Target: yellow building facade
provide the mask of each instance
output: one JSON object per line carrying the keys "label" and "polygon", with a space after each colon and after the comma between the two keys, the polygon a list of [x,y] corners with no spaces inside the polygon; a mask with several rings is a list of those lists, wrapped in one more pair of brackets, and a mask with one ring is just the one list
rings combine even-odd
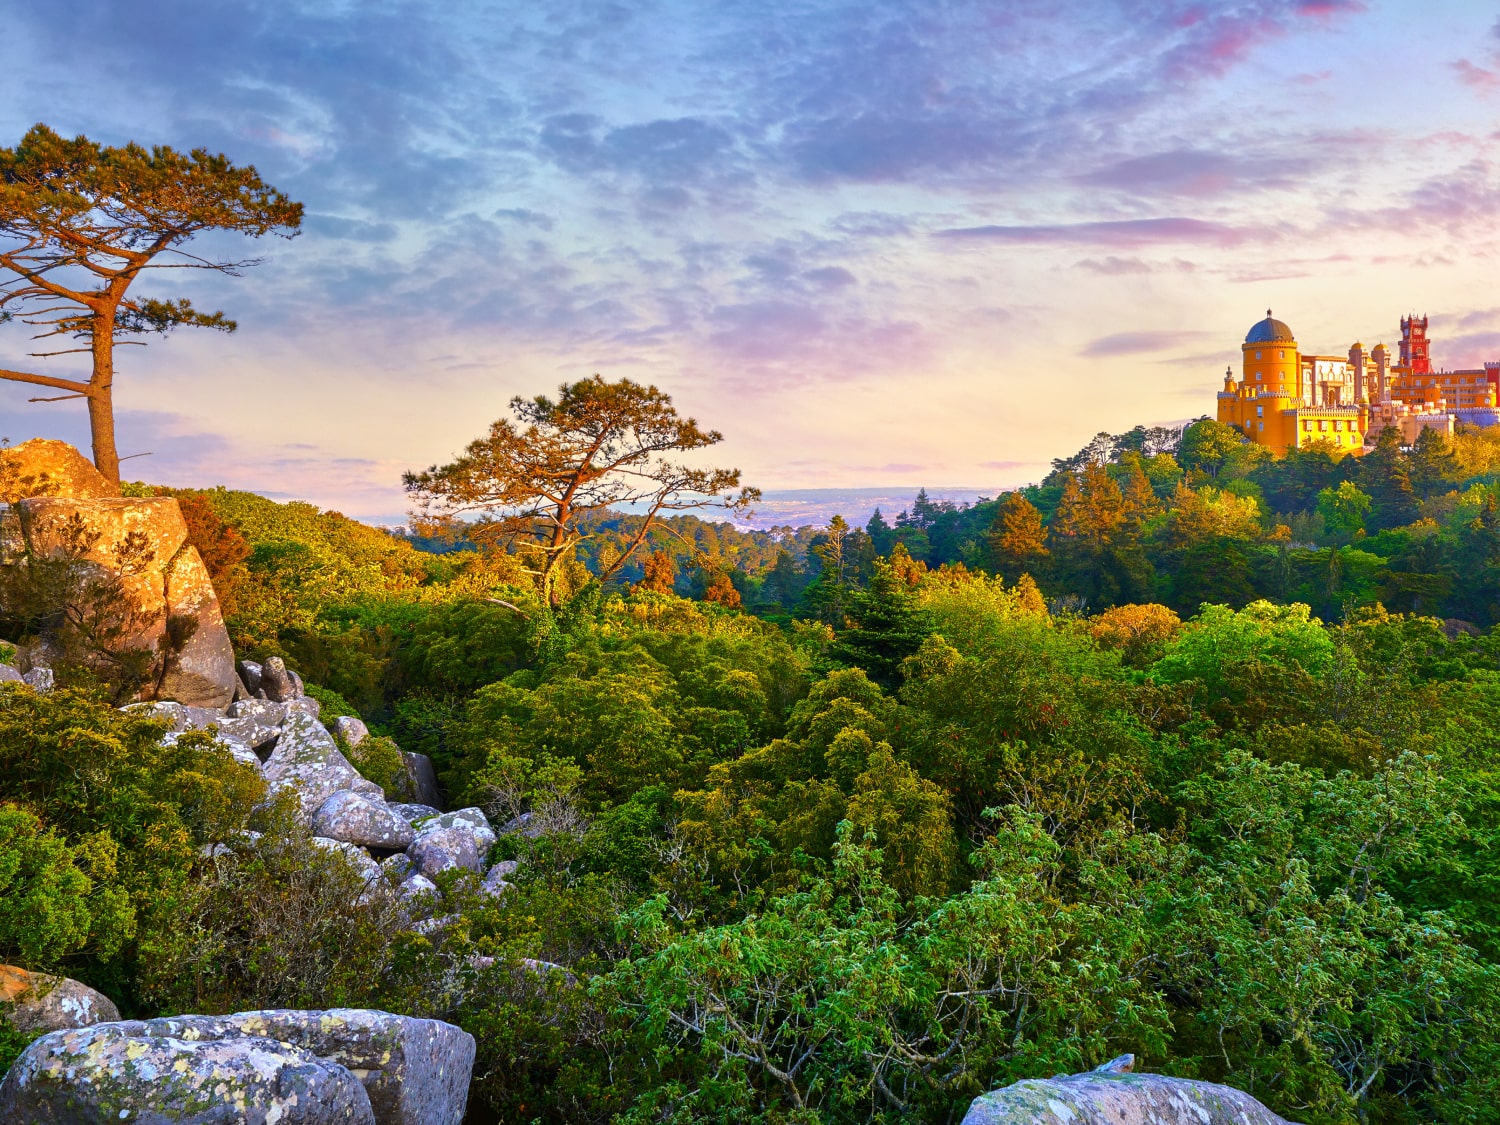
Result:
{"label": "yellow building facade", "polygon": [[1413,443],[1424,427],[1452,432],[1457,422],[1485,426],[1500,424],[1496,403],[1500,382],[1500,361],[1474,370],[1433,372],[1427,359],[1426,318],[1402,318],[1401,361],[1392,365],[1390,351],[1381,343],[1366,353],[1363,343],[1356,342],[1345,356],[1303,354],[1290,327],[1267,312],[1266,318],[1252,326],[1243,343],[1240,375],[1228,368],[1218,400],[1217,420],[1237,428],[1247,439],[1279,453],[1321,442],[1353,454],[1362,453],[1387,425],[1399,429],[1404,445]]}

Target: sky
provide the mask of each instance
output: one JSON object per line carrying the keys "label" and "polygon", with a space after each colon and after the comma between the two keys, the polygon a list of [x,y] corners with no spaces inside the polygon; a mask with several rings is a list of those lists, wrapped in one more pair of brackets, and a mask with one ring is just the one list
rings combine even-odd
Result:
{"label": "sky", "polygon": [[[595,373],[653,383],[724,440],[702,462],[735,466],[763,490],[998,490],[1036,479],[1095,434],[1207,414],[1247,328],[1272,307],[1308,352],[1333,353],[1398,337],[1403,312],[1429,313],[1435,362],[1454,368],[1500,357],[1500,4],[1468,2],[966,0],[695,0],[305,3],[75,0],[64,6],[9,4],[0,147],[40,120],[66,134],[224,152],[307,206],[299,237],[205,246],[265,260],[239,278],[167,275],[141,295],[190,297],[239,321],[235,335],[190,330],[120,354],[116,403],[126,476],[177,485],[242,487],[390,523],[403,518],[402,471],[449,460],[510,402]],[[0,382],[0,436],[88,440],[80,403],[28,404],[37,389]],[[0,366],[79,377],[70,359],[27,360],[28,340],[0,325]]]}

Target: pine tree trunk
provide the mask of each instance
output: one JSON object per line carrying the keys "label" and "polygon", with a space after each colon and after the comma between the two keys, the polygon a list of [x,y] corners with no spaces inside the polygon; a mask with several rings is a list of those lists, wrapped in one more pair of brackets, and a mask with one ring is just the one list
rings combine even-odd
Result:
{"label": "pine tree trunk", "polygon": [[119,461],[115,438],[115,427],[112,405],[112,366],[113,318],[99,318],[95,323],[92,344],[93,371],[88,399],[94,464],[99,471],[116,488],[120,482]]}

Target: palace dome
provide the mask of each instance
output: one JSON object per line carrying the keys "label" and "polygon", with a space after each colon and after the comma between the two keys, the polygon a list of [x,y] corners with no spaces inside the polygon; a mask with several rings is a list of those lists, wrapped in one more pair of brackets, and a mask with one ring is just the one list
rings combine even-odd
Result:
{"label": "palace dome", "polygon": [[1296,342],[1289,325],[1272,317],[1271,310],[1268,309],[1266,318],[1252,326],[1245,339],[1246,344],[1267,343]]}

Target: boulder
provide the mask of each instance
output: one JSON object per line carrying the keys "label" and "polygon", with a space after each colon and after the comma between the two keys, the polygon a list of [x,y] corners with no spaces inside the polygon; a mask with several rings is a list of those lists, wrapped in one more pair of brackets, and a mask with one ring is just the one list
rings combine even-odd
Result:
{"label": "boulder", "polygon": [[405,849],[414,841],[416,834],[411,824],[392,810],[383,802],[355,792],[346,790],[331,794],[313,815],[312,830],[319,835],[365,847],[398,850]]}
{"label": "boulder", "polygon": [[258,699],[235,701],[226,709],[226,716],[231,719],[252,718],[265,725],[278,727],[286,721],[289,713],[287,705]]}
{"label": "boulder", "polygon": [[57,496],[88,499],[117,498],[119,493],[86,457],[67,442],[36,438],[10,448],[0,448],[0,503],[14,503],[23,499],[44,496]]}
{"label": "boulder", "polygon": [[[216,595],[197,550],[186,545],[187,529],[176,499],[168,497],[135,498],[47,495],[22,499],[14,505],[20,537],[35,556],[76,560],[83,580],[108,580],[110,627],[118,632],[118,646],[148,651],[159,661],[143,697],[173,699],[188,704],[223,709],[233,698],[237,684],[232,651]],[[43,635],[44,646],[56,639]]]}
{"label": "boulder", "polygon": [[486,875],[486,882],[492,877],[499,879],[508,879],[519,869],[520,863],[515,859],[498,861],[490,868]]}
{"label": "boulder", "polygon": [[442,796],[431,759],[426,755],[402,750],[401,754],[405,776],[404,791],[411,796],[413,802],[440,808],[442,802]]}
{"label": "boulder", "polygon": [[145,1021],[149,1033],[186,1041],[230,1043],[271,1039],[349,1069],[363,1083],[377,1125],[458,1125],[463,1117],[475,1051],[475,1039],[458,1027],[441,1021],[408,1017],[377,1010],[333,1009],[325,1010],[272,1010],[245,1012],[227,1016],[183,1016]]}
{"label": "boulder", "polygon": [[497,837],[483,811],[475,806],[442,814],[423,824],[419,834],[452,828],[469,833],[474,839],[476,848],[481,856],[485,856],[496,841]]}
{"label": "boulder", "polygon": [[382,868],[364,849],[354,844],[315,834],[309,841],[315,846],[340,853],[347,859],[366,885],[382,882]]}
{"label": "boulder", "polygon": [[10,664],[0,664],[0,683],[9,682],[24,683],[23,674]]}
{"label": "boulder", "polygon": [[[41,557],[72,557],[100,576],[115,575],[124,599],[121,642],[131,647],[158,651],[167,635],[166,567],[186,542],[187,529],[175,498],[86,499],[41,497],[20,501],[16,506],[26,544]],[[131,564],[122,570],[119,564],[122,554],[131,556]]]}
{"label": "boulder", "polygon": [[437,807],[426,804],[393,802],[388,805],[396,813],[412,823],[441,815],[441,810]]}
{"label": "boulder", "polygon": [[464,829],[450,827],[427,830],[426,826],[406,852],[418,872],[430,879],[445,871],[460,868],[478,873],[482,871],[480,854],[472,834]]}
{"label": "boulder", "polygon": [[314,717],[299,713],[289,715],[263,768],[265,776],[274,792],[289,788],[297,788],[304,817],[310,820],[313,813],[335,792],[350,790],[378,797],[383,795],[379,786],[363,778],[340,752],[332,737]]}
{"label": "boulder", "polygon": [[410,858],[403,853],[396,853],[380,861],[380,866],[389,881],[398,884],[403,882],[410,876],[414,869]]}
{"label": "boulder", "polygon": [[42,694],[50,692],[55,687],[55,678],[52,668],[44,667],[34,667],[29,671],[22,674],[22,681],[36,692]]}
{"label": "boulder", "polygon": [[481,890],[484,895],[491,897],[499,897],[512,888],[513,884],[507,881],[505,876],[511,872],[502,870],[502,865],[496,864],[485,876],[481,885]]}
{"label": "boulder", "polygon": [[336,735],[342,738],[352,748],[359,746],[369,735],[368,726],[360,719],[353,716],[341,716],[335,720],[333,731]]}
{"label": "boulder", "polygon": [[240,660],[236,666],[243,684],[252,696],[260,691],[262,667],[260,663],[248,660]]}
{"label": "boulder", "polygon": [[441,893],[436,884],[426,877],[418,873],[408,875],[398,887],[398,894],[401,900],[407,904],[408,908],[420,908],[428,906],[436,906],[441,900]]}
{"label": "boulder", "polygon": [[[229,751],[236,761],[251,768],[259,770],[261,763],[260,758],[250,746],[239,740],[222,736],[216,736],[215,741]],[[163,737],[162,744],[166,746],[174,745],[184,732],[170,731]]]}
{"label": "boulder", "polygon": [[188,545],[173,558],[165,570],[165,593],[168,633],[172,643],[157,693],[159,697],[194,706],[224,708],[233,700],[238,682],[234,657],[218,600],[206,568],[196,548]]}
{"label": "boulder", "polygon": [[0,1013],[15,1029],[28,1034],[83,1027],[106,1021],[119,1021],[120,1015],[114,1003],[103,994],[73,979],[29,972],[14,966],[0,965]]}
{"label": "boulder", "polygon": [[1024,1080],[974,1099],[961,1125],[1289,1125],[1247,1093],[1224,1085],[1152,1074],[1130,1074],[1133,1058],[1127,1054],[1091,1072],[1042,1080]]}
{"label": "boulder", "polygon": [[259,689],[268,701],[286,703],[298,698],[301,694],[286,667],[283,658],[273,655],[261,665],[260,684]]}
{"label": "boulder", "polygon": [[347,1066],[272,1038],[246,1036],[222,1040],[172,1036],[136,1020],[49,1033],[29,1045],[0,1085],[0,1120],[35,1125],[100,1125],[107,1121],[220,1125],[377,1125],[365,1087]]}

